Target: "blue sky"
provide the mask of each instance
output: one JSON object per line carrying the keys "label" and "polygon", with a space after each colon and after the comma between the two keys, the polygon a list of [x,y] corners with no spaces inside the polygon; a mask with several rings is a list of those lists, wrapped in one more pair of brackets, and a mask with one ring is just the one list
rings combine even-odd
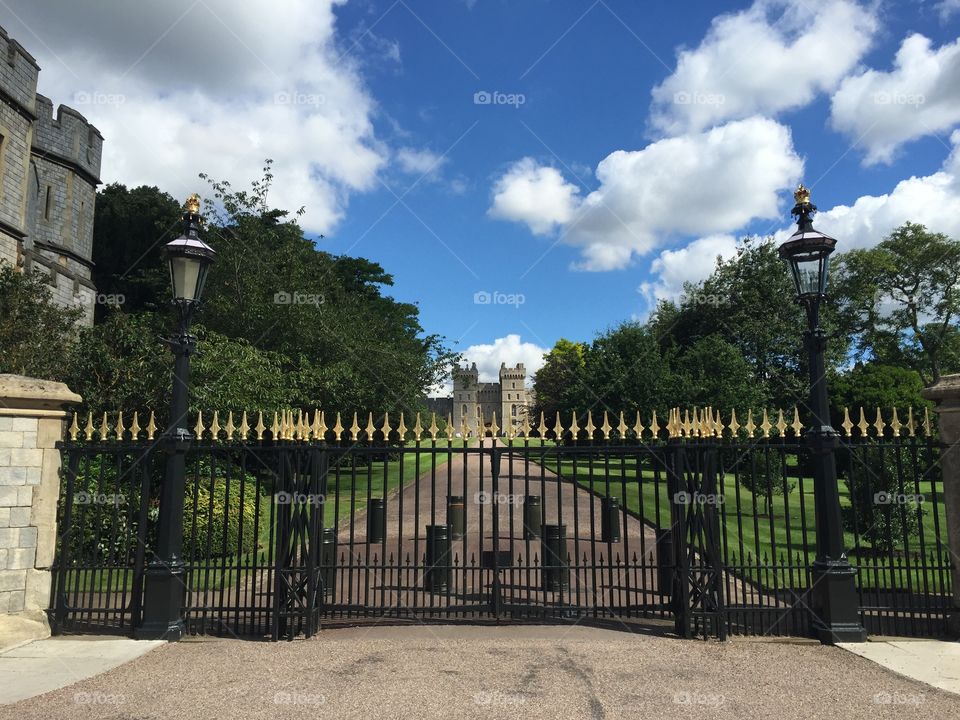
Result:
{"label": "blue sky", "polygon": [[703,278],[717,254],[730,255],[740,235],[781,233],[788,228],[792,189],[800,179],[812,186],[822,229],[840,238],[840,248],[869,246],[908,218],[960,237],[960,163],[952,152],[960,119],[960,2],[943,1],[653,2],[539,0],[283,2],[170,2],[154,8],[107,2],[62,9],[33,0],[0,7],[0,23],[42,63],[40,91],[85,113],[106,137],[103,180],[157,184],[180,197],[200,187],[195,174],[201,170],[240,183],[254,177],[264,157],[274,157],[278,176],[273,199],[279,205],[308,207],[304,220],[323,250],[372,258],[395,276],[394,296],[420,305],[423,327],[446,338],[489,374],[503,361],[535,367],[541,352],[561,337],[585,340],[627,318],[645,317],[658,297],[678,298],[683,281]]}

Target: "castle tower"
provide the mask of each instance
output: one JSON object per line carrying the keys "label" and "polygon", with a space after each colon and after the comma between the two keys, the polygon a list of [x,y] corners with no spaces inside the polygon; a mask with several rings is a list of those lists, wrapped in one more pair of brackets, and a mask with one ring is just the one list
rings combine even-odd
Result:
{"label": "castle tower", "polygon": [[34,58],[0,27],[0,92],[6,101],[0,104],[0,259],[23,271],[39,271],[47,276],[54,300],[61,305],[83,307],[85,314],[82,323],[92,324],[96,289],[91,279],[94,208],[100,169],[103,137],[78,111],[61,105],[54,116],[53,102],[36,92],[39,68]]}
{"label": "castle tower", "polygon": [[462,424],[466,424],[468,433],[473,434],[476,428],[476,418],[478,413],[479,375],[475,362],[471,366],[459,367],[453,371],[453,422],[455,430],[459,432]]}
{"label": "castle tower", "polygon": [[499,371],[500,389],[500,408],[499,413],[503,420],[500,424],[505,429],[511,425],[515,428],[520,427],[527,412],[528,400],[525,384],[526,374],[524,363],[520,363],[513,367],[508,367],[503,362]]}

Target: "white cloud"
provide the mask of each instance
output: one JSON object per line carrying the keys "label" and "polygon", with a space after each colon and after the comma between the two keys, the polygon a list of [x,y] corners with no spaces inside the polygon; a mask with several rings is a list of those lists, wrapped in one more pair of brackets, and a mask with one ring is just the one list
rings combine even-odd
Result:
{"label": "white cloud", "polygon": [[529,157],[518,162],[495,183],[491,215],[526,223],[534,233],[543,234],[561,225],[561,241],[580,248],[583,260],[575,267],[596,272],[626,267],[635,254],[647,254],[671,235],[706,235],[731,232],[754,219],[780,216],[779,191],[794,185],[801,175],[804,164],[794,150],[789,129],[770,119],[756,117],[734,122],[704,132],[660,140],[638,151],[616,150],[600,162],[595,173],[601,187],[581,199],[575,187],[553,168],[540,167]]}
{"label": "white cloud", "polygon": [[[839,205],[816,215],[815,222],[817,229],[838,239],[838,251],[874,246],[897,227],[908,221],[924,224],[931,231],[944,233],[960,240],[960,129],[951,136],[953,150],[940,171],[927,176],[913,177],[900,181],[889,193],[877,196],[861,196],[851,206]],[[781,243],[794,229],[785,228],[776,234],[776,240]]]}
{"label": "white cloud", "polygon": [[446,162],[447,158],[436,154],[429,150],[403,147],[396,152],[395,159],[401,170],[406,173],[419,176],[435,176]]}
{"label": "white cloud", "polygon": [[642,283],[638,289],[648,302],[651,308],[660,300],[679,300],[684,292],[684,283],[696,283],[708,277],[715,269],[718,256],[728,260],[736,255],[737,241],[734,236],[725,234],[700,237],[682,248],[663,250],[650,264],[650,273],[656,277],[655,281]]}
{"label": "white cloud", "polygon": [[533,158],[525,157],[515,163],[494,183],[492,204],[488,212],[491,217],[525,223],[536,234],[547,234],[556,227],[570,221],[579,199],[577,187],[567,182],[556,168],[539,165]]}
{"label": "white cloud", "polygon": [[[462,351],[466,365],[476,362],[480,382],[498,382],[499,372],[502,362],[511,367],[523,362],[527,374],[526,383],[530,387],[534,375],[544,364],[544,354],[550,350],[529,342],[523,342],[519,334],[510,334],[504,337],[498,338],[489,344],[475,344]],[[448,397],[452,395],[452,378],[447,377],[444,382],[430,391],[427,395],[439,397]]]}
{"label": "white cloud", "polygon": [[[156,185],[180,197],[204,187],[196,175],[201,171],[243,187],[258,176],[264,157],[275,160],[271,203],[292,210],[305,206],[304,226],[311,231],[329,231],[343,215],[350,193],[371,189],[388,154],[374,134],[371,118],[376,106],[364,87],[356,62],[338,56],[333,8],[341,0],[253,0],[241,4],[220,0],[192,3],[187,0],[143,4],[112,0],[95,3],[60,3],[53,0],[11,0],[9,11],[0,13],[8,34],[22,41],[39,58],[41,92],[82,112],[105,136],[102,176],[105,181]],[[97,97],[121,98],[122,102],[97,102]],[[44,38],[34,43],[34,29]]]}
{"label": "white cloud", "polygon": [[960,11],[960,0],[941,0],[936,6],[940,20],[944,22],[950,19],[955,14]]}
{"label": "white cloud", "polygon": [[505,363],[509,366],[514,366],[519,363],[524,363],[528,380],[544,365],[543,355],[550,350],[529,342],[523,342],[519,334],[511,334],[496,339],[490,344],[474,344],[462,351],[467,364],[476,362],[481,382],[498,382],[501,363]]}
{"label": "white cloud", "polygon": [[858,62],[869,47],[878,24],[873,13],[848,0],[818,0],[802,3],[779,0],[757,0],[749,9],[716,17],[700,45],[693,50],[680,50],[675,72],[652,90],[653,104],[651,120],[654,127],[667,134],[695,131],[726,121],[760,113],[771,114],[807,105],[819,92],[829,92]]}
{"label": "white cloud", "polygon": [[867,149],[866,164],[891,162],[899,146],[913,139],[951,129],[960,122],[960,40],[933,50],[930,39],[915,33],[904,40],[895,57],[893,69],[888,72],[869,70],[857,76],[845,79],[832,98],[831,121],[833,127],[849,134]]}

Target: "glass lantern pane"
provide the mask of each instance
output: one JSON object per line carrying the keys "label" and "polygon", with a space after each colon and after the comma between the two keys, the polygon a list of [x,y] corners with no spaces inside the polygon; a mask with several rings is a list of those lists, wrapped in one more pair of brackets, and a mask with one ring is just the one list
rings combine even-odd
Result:
{"label": "glass lantern pane", "polygon": [[201,262],[196,258],[188,257],[175,257],[170,259],[174,299],[191,301],[195,299],[201,266]]}
{"label": "glass lantern pane", "polygon": [[818,257],[811,260],[797,262],[797,275],[799,283],[799,295],[820,294],[820,263]]}

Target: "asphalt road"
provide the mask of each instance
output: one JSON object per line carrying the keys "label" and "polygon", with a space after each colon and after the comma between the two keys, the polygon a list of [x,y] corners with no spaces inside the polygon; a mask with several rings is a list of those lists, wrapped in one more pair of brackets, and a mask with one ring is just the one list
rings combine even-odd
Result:
{"label": "asphalt road", "polygon": [[152,719],[157,718],[404,718],[776,718],[780,720],[820,718],[922,718],[932,720],[960,717],[960,698],[899,676],[848,652],[803,641],[733,640],[725,643],[682,640],[575,626],[417,626],[329,629],[310,641],[270,643],[234,640],[200,639],[164,646],[112,671],[65,688],[0,709],[0,717],[21,720],[60,718]]}

